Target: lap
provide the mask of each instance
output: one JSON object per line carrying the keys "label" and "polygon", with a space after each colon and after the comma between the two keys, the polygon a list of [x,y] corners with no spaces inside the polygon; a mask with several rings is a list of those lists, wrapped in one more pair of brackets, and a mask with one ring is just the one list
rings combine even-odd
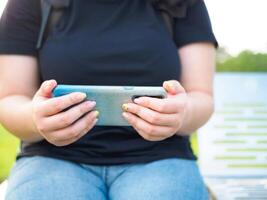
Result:
{"label": "lap", "polygon": [[116,179],[110,187],[109,194],[111,200],[137,200],[135,199],[144,200],[168,200],[172,199],[179,200],[204,200],[208,199],[207,191],[204,184],[198,168],[195,161],[177,159],[166,159],[145,164],[137,165],[133,166],[128,169],[120,176]]}
{"label": "lap", "polygon": [[28,157],[19,159],[12,170],[11,174],[9,178],[9,183],[7,193],[6,200],[26,200],[37,199],[41,200],[48,199],[74,199],[81,200],[85,199],[100,200],[105,199],[105,186],[100,178],[92,173],[88,173],[83,167],[74,163],[56,159],[38,156]]}
{"label": "lap", "polygon": [[[110,171],[106,175],[96,173],[95,169],[103,169],[100,167],[93,167],[89,165],[85,167],[81,165],[57,159],[39,156],[27,157],[19,159],[12,170],[9,180],[6,200],[25,200],[38,199],[42,200],[49,199],[72,199],[83,200],[87,199],[98,200],[103,200],[107,199],[116,200],[170,200],[192,200],[207,200],[207,192],[195,161],[184,160],[174,158],[161,160],[144,164],[133,164],[124,166],[112,167],[108,167]],[[104,182],[109,173],[115,176],[110,176],[113,181],[110,181],[111,185]],[[113,170],[120,168],[122,170]]]}

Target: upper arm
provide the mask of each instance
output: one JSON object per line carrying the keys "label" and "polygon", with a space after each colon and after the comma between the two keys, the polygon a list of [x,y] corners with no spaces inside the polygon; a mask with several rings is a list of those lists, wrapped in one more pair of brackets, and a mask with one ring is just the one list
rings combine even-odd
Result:
{"label": "upper arm", "polygon": [[197,2],[192,6],[188,8],[187,12],[187,16],[184,18],[179,18],[175,19],[175,38],[174,38],[178,51],[181,63],[181,74],[180,81],[183,86],[188,92],[193,91],[198,91],[207,93],[212,96],[213,90],[213,79],[215,68],[215,50],[218,46],[218,44],[212,29],[211,23],[207,9],[204,0],[197,0]]}
{"label": "upper arm", "polygon": [[0,20],[0,98],[10,95],[20,95],[33,96],[34,92],[36,91],[39,84],[39,75],[37,57],[38,57],[38,53],[35,47],[38,38],[40,23],[40,1],[34,0],[9,0]]}
{"label": "upper arm", "polygon": [[179,53],[182,67],[181,72],[181,80],[180,78],[181,83],[187,92],[193,91],[197,91],[206,93],[212,96],[213,94],[213,80],[215,69],[215,50],[214,46],[210,43],[193,43],[183,47],[179,49]]}
{"label": "upper arm", "polygon": [[29,56],[7,55],[0,55],[0,99],[7,96],[12,95],[24,95],[28,97],[32,97],[37,90],[40,84],[37,59],[35,57]]}

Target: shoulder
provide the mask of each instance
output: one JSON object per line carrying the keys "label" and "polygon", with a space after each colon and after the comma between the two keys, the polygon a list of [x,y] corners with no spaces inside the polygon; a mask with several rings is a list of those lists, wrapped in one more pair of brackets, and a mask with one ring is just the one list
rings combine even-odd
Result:
{"label": "shoulder", "polygon": [[9,0],[5,8],[2,16],[0,22],[0,53],[9,53],[19,54],[23,53],[32,54],[36,54],[35,50],[35,46],[37,41],[39,32],[41,19],[41,15],[40,0]]}
{"label": "shoulder", "polygon": [[32,20],[35,20],[40,19],[41,12],[40,11],[40,0],[8,0],[8,2],[5,9],[4,10],[3,17],[2,15],[1,21],[6,20],[10,21],[14,20],[18,19],[17,20],[26,18],[30,18],[31,16]]}
{"label": "shoulder", "polygon": [[215,35],[214,35],[212,26],[209,14],[205,3],[204,0],[196,0],[196,1],[192,6],[188,7],[186,15],[186,17],[182,18],[176,18],[175,23],[175,40],[178,48],[185,45],[189,43],[202,42],[204,41],[213,43],[218,48],[218,44]]}

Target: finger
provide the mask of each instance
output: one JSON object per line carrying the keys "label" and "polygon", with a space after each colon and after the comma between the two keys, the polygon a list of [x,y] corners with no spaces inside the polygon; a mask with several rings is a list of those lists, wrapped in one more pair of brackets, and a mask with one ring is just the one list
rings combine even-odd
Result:
{"label": "finger", "polygon": [[180,83],[176,80],[171,80],[167,81],[164,81],[163,84],[164,89],[169,93],[173,95],[180,93],[186,92],[185,91],[185,90]]}
{"label": "finger", "polygon": [[81,102],[86,99],[86,94],[84,93],[78,92],[74,92],[72,93],[58,97],[51,98],[47,100],[40,103],[38,108],[40,116],[49,116],[54,115],[73,105],[77,104]]}
{"label": "finger", "polygon": [[75,142],[81,138],[89,132],[97,122],[98,120],[99,119],[95,119],[93,122],[92,126],[89,127],[88,130],[86,130],[82,133],[77,136],[64,140],[57,141],[55,144],[57,146],[64,146],[69,145]]}
{"label": "finger", "polygon": [[84,116],[84,117],[80,119],[72,125],[66,128],[65,128],[49,133],[49,138],[53,138],[54,143],[66,142],[68,141],[70,142],[76,139],[77,140],[87,133],[95,124],[97,120],[96,115],[97,117],[97,112],[93,111]]}
{"label": "finger", "polygon": [[57,82],[54,80],[46,80],[48,81],[44,81],[41,85],[39,89],[36,93],[34,97],[35,98],[39,98],[43,99],[50,98],[52,94],[53,89],[57,86]]}
{"label": "finger", "polygon": [[46,127],[46,131],[53,131],[67,127],[74,123],[77,120],[86,113],[92,110],[96,104],[96,102],[92,101],[87,101],[75,106],[64,112],[44,118],[43,122],[43,126]]}
{"label": "finger", "polygon": [[162,126],[171,126],[176,124],[179,118],[179,116],[177,113],[173,114],[167,114],[158,112],[142,106],[133,103],[129,103],[127,104],[123,104],[123,109],[128,112],[132,113],[138,116],[144,120],[150,123],[150,124]]}
{"label": "finger", "polygon": [[184,108],[186,100],[186,93],[182,93],[177,95],[176,94],[175,98],[166,98],[162,99],[150,97],[140,97],[136,99],[134,99],[134,103],[135,103],[141,106],[146,107],[158,112],[163,113],[170,114],[174,114],[179,112]]}
{"label": "finger", "polygon": [[172,128],[165,126],[160,126],[152,125],[131,113],[123,112],[123,116],[136,130],[140,130],[137,132],[144,138],[148,140],[152,140],[156,138],[165,138],[169,137],[172,133],[173,132]]}

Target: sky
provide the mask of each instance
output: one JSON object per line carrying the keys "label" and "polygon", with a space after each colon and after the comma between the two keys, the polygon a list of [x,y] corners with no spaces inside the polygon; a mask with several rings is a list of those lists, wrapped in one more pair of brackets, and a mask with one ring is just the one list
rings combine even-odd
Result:
{"label": "sky", "polygon": [[205,0],[211,19],[214,32],[220,45],[224,47],[232,54],[236,54],[245,49],[247,49],[259,52],[263,52],[267,53],[267,23],[266,25],[267,13],[266,11],[267,7],[267,0]]}
{"label": "sky", "polygon": [[[267,53],[267,27],[266,23],[267,15],[266,8],[267,10],[267,0],[205,0],[210,16],[214,32],[220,46],[226,48],[228,52],[234,55],[246,49],[251,50],[258,52],[263,52]],[[0,0],[0,14],[1,14],[5,4],[8,0]]]}

